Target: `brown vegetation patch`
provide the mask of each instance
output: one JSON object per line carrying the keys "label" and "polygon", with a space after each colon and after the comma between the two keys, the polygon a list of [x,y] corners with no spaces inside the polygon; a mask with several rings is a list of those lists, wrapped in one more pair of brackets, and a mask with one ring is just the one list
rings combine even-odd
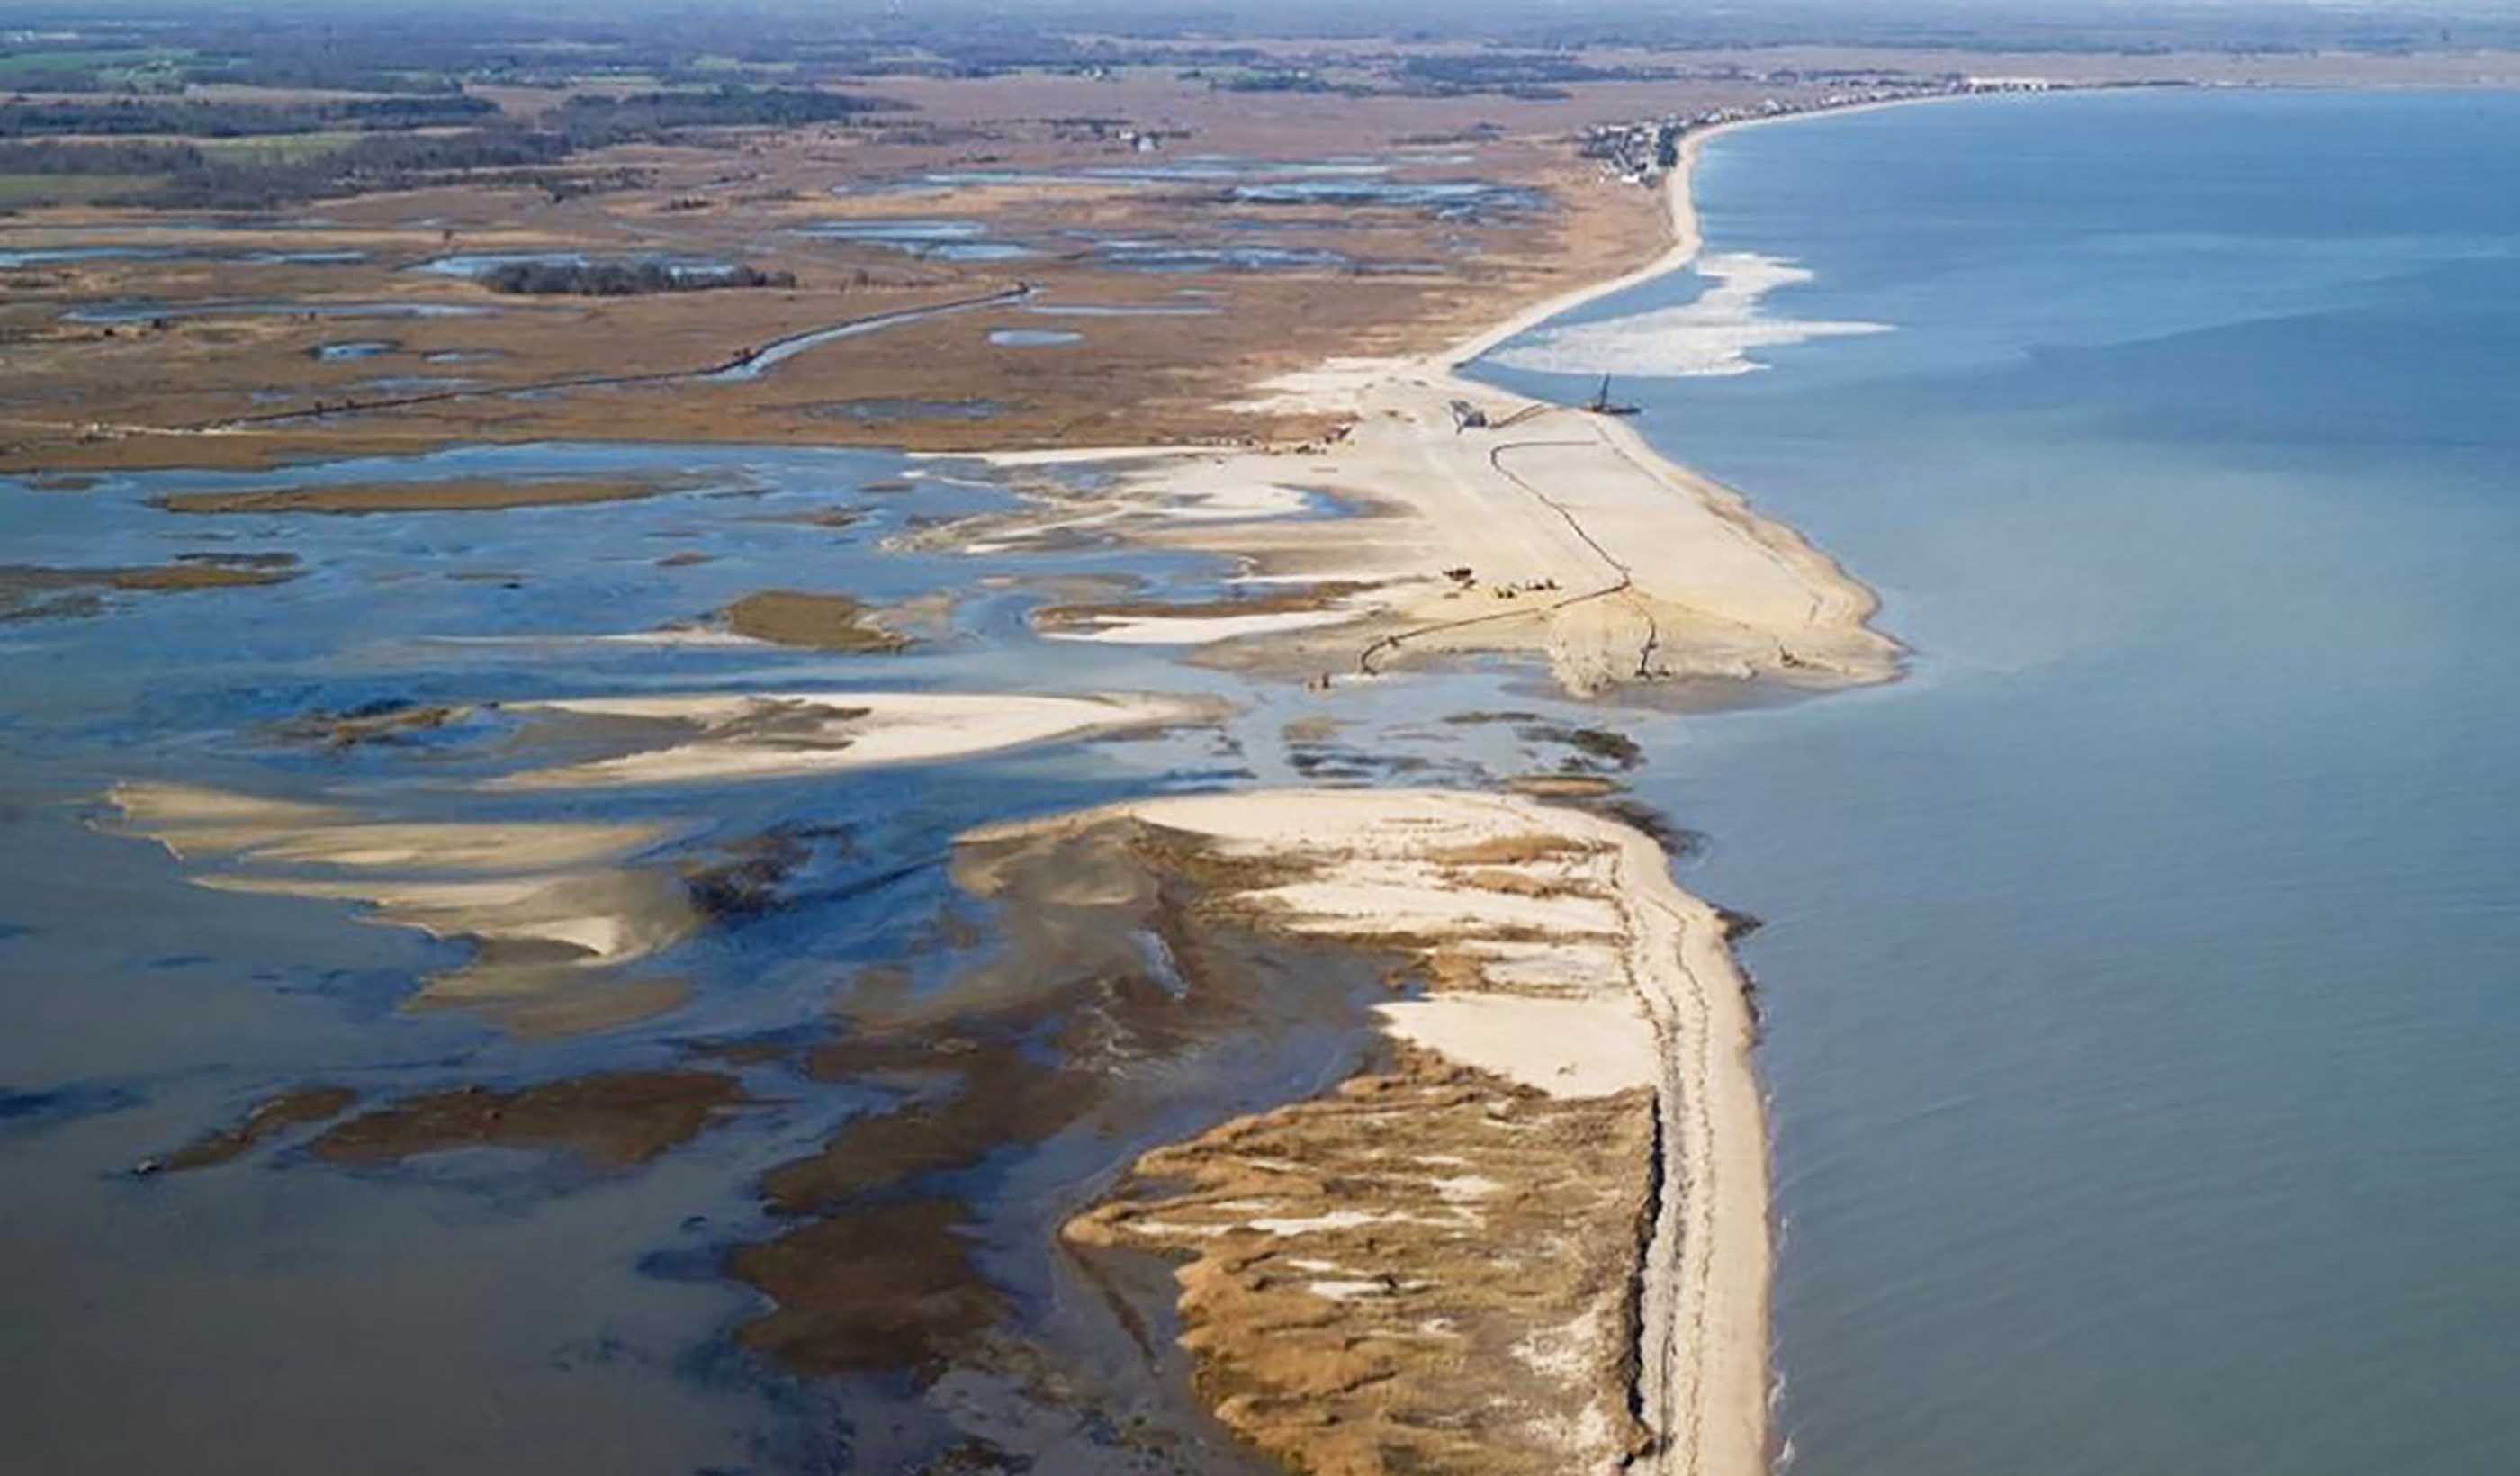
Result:
{"label": "brown vegetation patch", "polygon": [[[810,1372],[893,1366],[931,1379],[952,1364],[1007,1365],[1022,1357],[1022,1339],[1004,1326],[1006,1297],[969,1256],[969,1227],[1007,1210],[961,1200],[950,1176],[1098,1124],[1098,1136],[1123,1132],[1155,1101],[1184,1091],[1201,1053],[1221,1038],[1339,1011],[1362,1033],[1363,1012],[1331,969],[1291,970],[1250,937],[1203,925],[1201,867],[1225,866],[1182,833],[1120,820],[1067,833],[964,845],[955,873],[968,891],[1007,901],[1005,949],[924,991],[898,968],[867,969],[836,1005],[851,1028],[805,1054],[808,1076],[884,1088],[897,1096],[888,1109],[850,1121],[816,1152],[772,1170],[761,1183],[765,1207],[793,1228],[729,1254],[728,1272],[772,1296],[777,1309],[738,1330],[740,1340]],[[1065,1213],[1054,1206],[1019,1209],[1020,1214]]]}
{"label": "brown vegetation patch", "polygon": [[371,743],[401,741],[407,735],[434,731],[470,717],[474,709],[469,705],[389,700],[339,711],[317,710],[291,721],[281,729],[285,737],[339,749]]}
{"label": "brown vegetation patch", "polygon": [[1328,581],[1265,594],[1197,602],[1134,601],[1045,605],[1033,614],[1034,625],[1049,632],[1090,629],[1114,621],[1160,618],[1211,619],[1313,611],[1327,607],[1345,597],[1379,587],[1377,583],[1362,581]]}
{"label": "brown vegetation patch", "polygon": [[769,523],[778,523],[832,529],[846,528],[863,520],[866,514],[863,511],[842,507],[834,507],[809,512],[758,515],[748,520]]}
{"label": "brown vegetation patch", "polygon": [[0,565],[0,621],[95,614],[106,606],[101,594],[110,591],[160,593],[264,586],[286,582],[298,576],[293,555],[238,555],[234,556],[180,556],[176,561],[154,566],[82,568],[34,565]]}
{"label": "brown vegetation patch", "polygon": [[1541,723],[1523,726],[1517,733],[1525,741],[1553,743],[1571,747],[1586,758],[1611,764],[1622,770],[1632,770],[1642,762],[1642,749],[1633,738],[1622,733],[1607,729]]}
{"label": "brown vegetation patch", "polygon": [[1568,836],[1539,832],[1530,832],[1431,849],[1425,859],[1437,865],[1459,867],[1511,867],[1592,853],[1595,847]]}
{"label": "brown vegetation patch", "polygon": [[359,1094],[353,1089],[337,1086],[310,1086],[297,1088],[254,1105],[239,1122],[204,1135],[168,1156],[161,1165],[166,1171],[177,1172],[221,1165],[239,1158],[268,1139],[291,1128],[332,1119],[357,1100]]}
{"label": "brown vegetation patch", "polygon": [[785,646],[859,653],[895,652],[913,644],[908,638],[880,623],[875,608],[845,594],[770,589],[746,596],[722,610],[720,617],[729,629],[741,635]]}
{"label": "brown vegetation patch", "polygon": [[[879,444],[937,451],[1089,445],[1314,440],[1337,428],[1327,414],[1255,415],[1227,408],[1266,379],[1335,356],[1427,351],[1528,302],[1647,260],[1668,236],[1656,194],[1604,181],[1564,141],[1572,126],[1643,109],[1641,88],[1567,108],[1515,106],[1514,128],[1466,139],[1458,163],[1391,156],[1396,179],[1477,178],[1546,194],[1551,206],[1474,221],[1437,220],[1415,208],[1239,205],[1208,188],[1079,189],[1051,181],[957,189],[935,201],[831,192],[971,163],[975,138],[997,167],[1063,172],[1128,160],[1125,145],[1061,126],[1059,114],[1161,116],[1175,149],[1279,159],[1322,158],[1481,121],[1496,100],[1254,98],[1156,70],[1085,83],[1035,74],[921,84],[937,125],[858,136],[836,151],[823,128],[747,131],[740,186],[716,150],[642,148],[625,188],[519,218],[517,193],[481,176],[412,195],[326,202],[326,237],[371,252],[368,263],[293,266],[99,260],[0,306],[0,328],[23,345],[0,371],[0,465],[32,467],[272,466],[291,459],[468,441],[616,439]],[[748,260],[796,277],[795,289],[522,301],[463,281],[414,281],[394,266],[441,248],[445,231],[476,249],[663,250]],[[64,324],[59,314],[82,299],[154,296],[169,301],[416,298],[496,312],[396,321],[402,360],[461,352],[465,389],[405,395],[376,386],[377,362],[308,357],[345,330],[338,319],[169,317],[158,323]],[[1011,290],[1018,271],[1047,303],[1181,307],[1191,288],[1214,313],[1096,317],[1057,354],[991,351],[988,331],[1050,322],[1012,306],[885,327],[877,335],[831,342],[750,380],[704,382],[687,377],[803,331]],[[799,235],[820,224],[891,214],[968,217],[987,235],[1054,248],[1020,264],[915,259],[879,244]],[[1330,253],[1291,270],[1143,273],[1078,245],[1078,238],[1158,237],[1192,249],[1277,246]],[[834,419],[833,403],[996,406],[996,413]],[[1686,104],[1666,85],[1649,111]],[[414,210],[444,224],[412,230]]]}
{"label": "brown vegetation patch", "polygon": [[[225,562],[198,561],[113,571],[110,581],[113,588],[134,591],[173,591],[248,587],[282,583],[296,576],[284,566]],[[286,562],[294,561],[283,556]]]}
{"label": "brown vegetation patch", "polygon": [[1601,776],[1545,773],[1514,776],[1506,781],[1508,787],[1517,792],[1541,798],[1579,799],[1597,798],[1617,793],[1624,787],[1616,781]]}
{"label": "brown vegetation patch", "polygon": [[1352,1079],[1330,1096],[1231,1122],[1191,1141],[1147,1153],[1112,1196],[1064,1229],[1076,1246],[1179,1256],[1179,1309],[1200,1394],[1226,1423],[1290,1469],[1357,1476],[1409,1472],[1517,1473],[1594,1469],[1642,1448],[1644,1434],[1627,1409],[1633,1270],[1649,1211],[1653,1118],[1649,1094],[1560,1100],[1408,1049],[1393,1071]]}
{"label": "brown vegetation patch", "polygon": [[1588,799],[1575,797],[1571,802],[1584,810],[1608,817],[1647,835],[1675,858],[1691,854],[1702,844],[1703,837],[1682,826],[1655,806],[1628,795],[1614,793]]}
{"label": "brown vegetation patch", "polygon": [[404,482],[356,483],[169,494],[151,499],[154,506],[180,514],[202,514],[290,513],[351,514],[453,511],[491,511],[515,508],[580,505],[642,499],[688,491],[707,483],[696,477],[657,477],[642,479],[597,478],[494,479],[474,478]]}
{"label": "brown vegetation patch", "polygon": [[686,861],[679,870],[696,907],[706,916],[722,918],[755,916],[772,911],[782,903],[788,880],[826,848],[844,854],[850,847],[849,832],[843,827],[785,825],[727,843],[715,857]]}
{"label": "brown vegetation patch", "polygon": [[1505,868],[1484,870],[1466,870],[1453,872],[1452,880],[1458,885],[1503,894],[1541,898],[1564,896],[1590,895],[1592,888],[1574,881],[1534,875],[1528,872]]}
{"label": "brown vegetation patch", "polygon": [[838,1211],[765,1242],[738,1246],[727,1259],[730,1273],[772,1298],[778,1306],[738,1329],[740,1342],[809,1373],[905,1367],[931,1378],[1004,1316],[1004,1297],[976,1273],[959,1230],[967,1212],[957,1201],[929,1197]]}
{"label": "brown vegetation patch", "polygon": [[393,1164],[415,1155],[478,1146],[566,1150],[603,1169],[624,1169],[640,1165],[686,1141],[749,1099],[734,1077],[700,1071],[603,1073],[504,1092],[472,1086],[406,1098],[364,1113],[324,1132],[310,1146],[319,1157],[340,1166],[367,1167]]}

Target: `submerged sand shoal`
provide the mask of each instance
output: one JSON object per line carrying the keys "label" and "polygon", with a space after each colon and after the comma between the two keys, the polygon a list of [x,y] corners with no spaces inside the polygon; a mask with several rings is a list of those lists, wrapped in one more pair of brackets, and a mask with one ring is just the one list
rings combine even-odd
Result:
{"label": "submerged sand shoal", "polygon": [[[599,821],[490,818],[420,822],[388,818],[357,800],[299,801],[188,784],[124,782],[106,794],[120,816],[110,828],[154,840],[194,871],[194,883],[212,890],[357,904],[371,920],[472,944],[472,957],[429,976],[406,1007],[471,1009],[524,1035],[579,1031],[650,1017],[682,1003],[685,985],[636,970],[701,930],[707,920],[708,880],[657,854],[701,827],[696,818]],[[630,751],[587,762],[518,770],[474,786],[493,793],[704,783],[794,777],[971,756],[1024,746],[1213,721],[1226,710],[1213,700],[1170,696],[866,693],[741,693],[583,698],[499,704],[509,716],[608,720],[623,724]],[[317,721],[314,728],[342,742],[338,724]]]}
{"label": "submerged sand shoal", "polygon": [[356,804],[292,801],[192,785],[124,782],[107,795],[121,817],[112,828],[157,841],[181,862],[217,869],[196,872],[194,882],[214,891],[319,899],[361,905],[376,922],[472,943],[472,957],[430,976],[404,1006],[413,1010],[462,1008],[481,1014],[521,1035],[593,1030],[653,1015],[680,1004],[685,991],[678,981],[617,976],[697,932],[702,917],[677,877],[640,860],[689,827],[664,822],[482,821],[415,823],[381,820]]}

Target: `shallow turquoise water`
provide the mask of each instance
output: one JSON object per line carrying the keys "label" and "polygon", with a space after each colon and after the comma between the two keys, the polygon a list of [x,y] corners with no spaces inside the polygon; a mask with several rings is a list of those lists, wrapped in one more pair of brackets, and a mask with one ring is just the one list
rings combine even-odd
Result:
{"label": "shallow turquoise water", "polygon": [[[1766,301],[1773,316],[1889,323],[1892,333],[1753,351],[1768,371],[1729,379],[1621,380],[1656,439],[1807,531],[1886,594],[1885,626],[1916,648],[1913,677],[1894,689],[1686,722],[1656,749],[1647,789],[1713,839],[1683,879],[1770,922],[1746,950],[1762,985],[1784,1237],[1776,1316],[1796,1476],[1957,1476],[2170,1471],[2470,1473],[2520,1466],[2520,1263],[2512,1255],[2520,1197],[2520,97],[2163,94],[2004,99],[1750,129],[1710,146],[1699,187],[1711,249],[1790,257],[1817,275]],[[1584,314],[1607,317],[1692,296],[1683,276]],[[1590,383],[1498,371],[1497,379],[1573,398]]]}

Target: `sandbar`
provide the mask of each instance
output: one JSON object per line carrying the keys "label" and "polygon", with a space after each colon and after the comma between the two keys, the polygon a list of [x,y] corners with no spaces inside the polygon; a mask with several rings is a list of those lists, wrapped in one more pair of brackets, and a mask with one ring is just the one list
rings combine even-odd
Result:
{"label": "sandbar", "polygon": [[405,1003],[412,1009],[458,1007],[479,1011],[518,1034],[540,1035],[601,1028],[654,1014],[681,1002],[682,986],[670,980],[610,977],[698,931],[701,917],[688,888],[669,872],[638,860],[685,827],[660,822],[586,823],[556,821],[404,822],[380,820],[351,804],[285,800],[201,786],[124,782],[108,791],[122,820],[112,828],[157,841],[179,861],[219,867],[192,874],[193,883],[214,891],[318,899],[361,905],[368,920],[473,944],[472,959],[429,977]]}
{"label": "sandbar", "polygon": [[1144,694],[1042,695],[995,693],[843,692],[734,693],[560,699],[506,704],[508,712],[624,719],[661,725],[670,737],[664,743],[618,757],[518,773],[489,783],[490,789],[559,789],[772,779],[952,758],[1047,742],[1215,721],[1225,709],[1210,699]]}

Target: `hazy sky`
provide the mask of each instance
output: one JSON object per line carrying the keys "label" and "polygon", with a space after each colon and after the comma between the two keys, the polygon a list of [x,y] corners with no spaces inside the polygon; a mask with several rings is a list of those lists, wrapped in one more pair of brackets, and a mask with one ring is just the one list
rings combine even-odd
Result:
{"label": "hazy sky", "polygon": [[687,25],[752,15],[780,17],[786,27],[998,23],[1027,28],[1132,29],[1264,34],[1435,33],[1535,40],[1618,35],[1642,39],[1920,39],[1980,30],[2069,44],[2078,36],[2102,44],[2368,41],[2437,44],[2442,27],[2468,27],[2465,44],[2520,34],[2520,0],[436,0],[422,14],[396,0],[0,0],[0,23],[68,25],[154,16],[269,17],[283,24],[369,15],[445,26],[443,39],[459,39],[458,17],[496,21],[500,30],[542,22],[580,25],[651,17]]}

